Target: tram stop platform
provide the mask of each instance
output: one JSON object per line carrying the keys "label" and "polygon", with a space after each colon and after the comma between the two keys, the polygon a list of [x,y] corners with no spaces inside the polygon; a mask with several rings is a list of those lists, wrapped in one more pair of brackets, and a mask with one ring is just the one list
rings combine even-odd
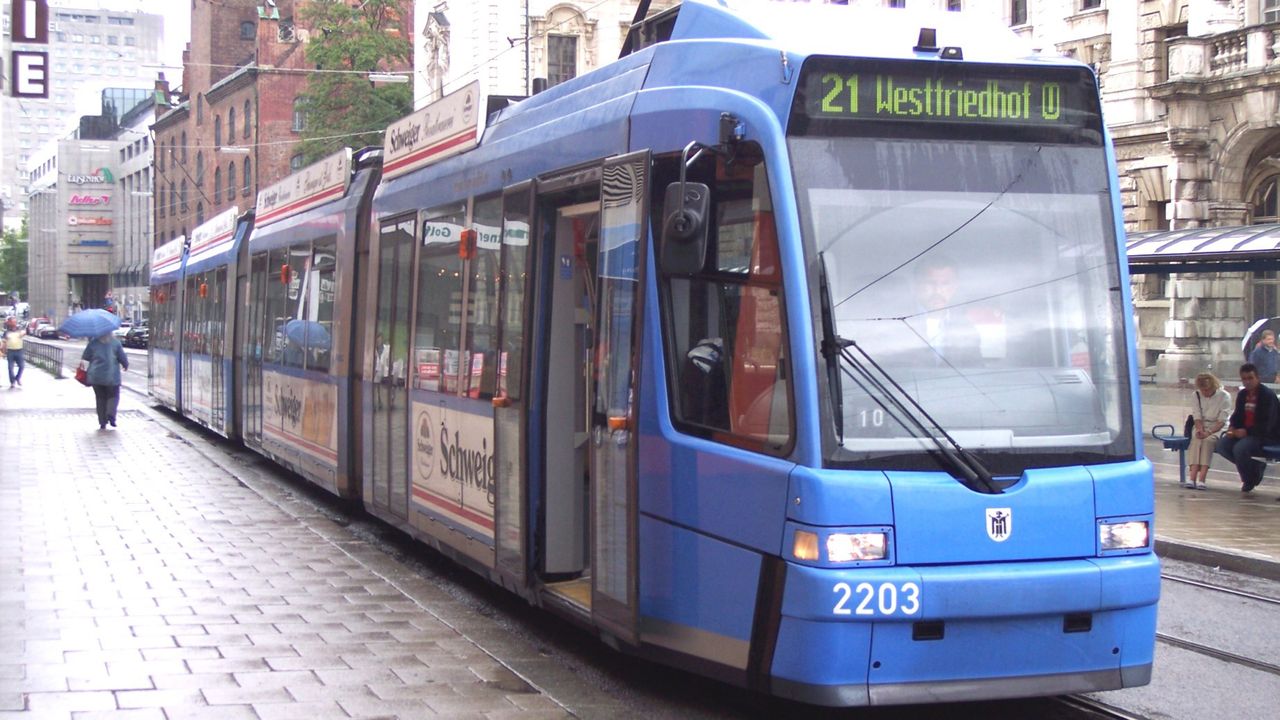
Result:
{"label": "tram stop platform", "polygon": [[[399,717],[502,718],[617,717],[627,709],[576,675],[577,670],[538,651],[535,642],[497,626],[442,587],[422,578],[257,471],[130,390],[122,391],[118,429],[99,430],[89,389],[28,366],[23,389],[0,388],[0,616],[0,718],[298,718]],[[1156,470],[1157,548],[1163,555],[1280,579],[1280,470],[1269,468],[1266,482],[1244,496],[1232,468],[1217,460],[1206,493],[1179,488],[1177,457],[1149,438],[1150,424],[1178,421],[1181,393],[1144,386],[1144,438]]]}
{"label": "tram stop platform", "polygon": [[[244,718],[569,718],[568,703],[581,716],[607,717],[618,712],[607,697],[571,677],[573,671],[538,653],[531,640],[517,638],[441,587],[413,573],[279,486],[171,417],[150,407],[137,392],[122,390],[117,429],[98,430],[92,391],[69,379],[58,379],[29,365],[20,390],[0,389],[0,718],[214,718],[221,720]],[[556,686],[556,700],[538,688]]]}

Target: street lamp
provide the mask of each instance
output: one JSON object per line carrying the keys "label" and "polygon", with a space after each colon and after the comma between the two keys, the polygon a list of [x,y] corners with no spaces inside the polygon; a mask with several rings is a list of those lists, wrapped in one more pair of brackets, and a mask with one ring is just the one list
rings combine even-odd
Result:
{"label": "street lamp", "polygon": [[403,84],[408,83],[410,79],[408,75],[404,74],[379,72],[372,72],[367,75],[368,80],[373,83]]}
{"label": "street lamp", "polygon": [[251,154],[250,148],[241,146],[226,146],[218,148],[219,152],[224,154],[239,155],[247,155]]}

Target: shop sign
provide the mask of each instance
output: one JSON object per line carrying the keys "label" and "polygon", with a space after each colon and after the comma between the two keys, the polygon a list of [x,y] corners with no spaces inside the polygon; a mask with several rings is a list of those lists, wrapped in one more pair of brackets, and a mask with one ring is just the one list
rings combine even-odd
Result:
{"label": "shop sign", "polygon": [[113,224],[112,218],[105,216],[68,216],[68,224],[72,226],[109,226]]}
{"label": "shop sign", "polygon": [[72,194],[70,198],[69,204],[73,206],[103,206],[109,204],[110,200],[110,195],[90,195]]}

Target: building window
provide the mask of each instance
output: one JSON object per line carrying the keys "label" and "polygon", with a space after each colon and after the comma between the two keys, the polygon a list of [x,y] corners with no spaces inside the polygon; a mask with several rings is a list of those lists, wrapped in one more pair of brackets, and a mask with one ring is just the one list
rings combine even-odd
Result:
{"label": "building window", "polygon": [[219,168],[215,168],[214,185],[214,204],[221,204],[222,200],[222,174],[220,166]]}
{"label": "building window", "polygon": [[188,212],[189,208],[188,183],[184,178],[181,185],[180,196],[180,204],[182,212]]}
{"label": "building window", "polygon": [[197,97],[197,125],[201,125],[203,123],[204,105],[203,96],[198,94]]}
{"label": "building window", "polygon": [[189,161],[188,148],[188,141],[187,134],[184,130],[181,136],[181,157],[184,164]]}
{"label": "building window", "polygon": [[962,4],[961,0],[947,0],[947,10],[953,12],[958,12],[962,10]]}
{"label": "building window", "polygon": [[294,155],[290,159],[290,171],[296,171],[302,169],[303,165],[303,155],[299,153]]}
{"label": "building window", "polygon": [[897,8],[901,9],[906,7],[906,0],[886,0],[887,6],[891,8]]}
{"label": "building window", "polygon": [[1081,10],[1084,11],[1092,10],[1100,8],[1102,3],[1101,0],[1081,0]]}
{"label": "building window", "polygon": [[1010,0],[1010,26],[1017,26],[1026,24],[1028,20],[1027,13],[1027,0]]}
{"label": "building window", "polygon": [[243,137],[247,139],[250,137],[251,111],[250,100],[245,100],[243,108],[243,120],[244,124],[243,129]]}
{"label": "building window", "polygon": [[194,182],[199,185],[203,185],[204,181],[204,164],[203,151],[197,153],[196,164],[196,169]]}
{"label": "building window", "polygon": [[222,127],[221,116],[215,116],[214,123],[214,147],[217,148],[222,146]]}
{"label": "building window", "polygon": [[235,164],[233,160],[228,166],[228,170],[226,186],[227,201],[229,202],[233,201],[236,195],[236,179]]}
{"label": "building window", "polygon": [[227,134],[227,139],[229,144],[233,144],[236,133],[236,112],[234,107],[231,107],[228,111]]}
{"label": "building window", "polygon": [[554,86],[570,79],[576,77],[577,43],[577,36],[548,35],[547,40],[548,70],[547,69],[548,86]]}
{"label": "building window", "polygon": [[242,22],[240,25],[240,38],[243,40],[253,40],[255,36],[255,24],[251,22]]}
{"label": "building window", "polygon": [[203,202],[198,202],[196,209],[196,222],[197,226],[198,226],[204,223],[204,207]]}
{"label": "building window", "polygon": [[1280,22],[1280,0],[1263,0],[1262,19],[1264,23]]}
{"label": "building window", "polygon": [[1277,198],[1277,190],[1280,183],[1280,175],[1275,175],[1265,179],[1255,190],[1252,200],[1252,224],[1276,223],[1280,221],[1280,205]]}
{"label": "building window", "polygon": [[242,190],[243,196],[248,197],[251,191],[251,163],[249,159],[245,159],[242,170],[243,177]]}
{"label": "building window", "polygon": [[292,124],[291,131],[298,132],[304,131],[306,127],[305,99],[299,96],[295,98],[293,103]]}

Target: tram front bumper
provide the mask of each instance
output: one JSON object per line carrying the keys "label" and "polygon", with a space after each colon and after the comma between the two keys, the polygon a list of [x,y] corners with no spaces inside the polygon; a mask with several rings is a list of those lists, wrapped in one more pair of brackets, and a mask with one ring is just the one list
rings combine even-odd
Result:
{"label": "tram front bumper", "polygon": [[1149,683],[1159,591],[1159,560],[1152,554],[1075,560],[927,567],[893,567],[835,570],[789,564],[771,678],[774,693],[822,705],[900,704],[1085,692]]}

